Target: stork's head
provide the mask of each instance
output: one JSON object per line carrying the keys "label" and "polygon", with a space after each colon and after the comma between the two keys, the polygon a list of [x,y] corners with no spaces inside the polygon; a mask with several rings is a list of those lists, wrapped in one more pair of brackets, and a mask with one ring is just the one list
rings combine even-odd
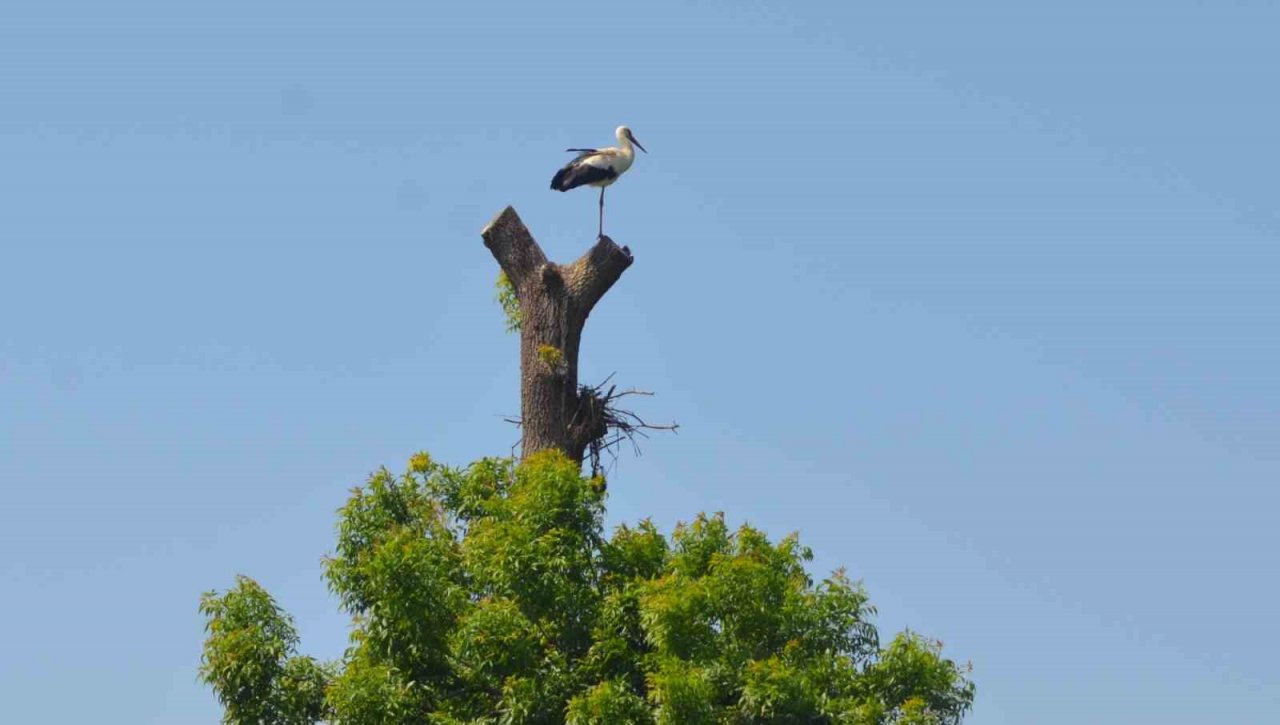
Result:
{"label": "stork's head", "polygon": [[635,144],[642,152],[648,153],[625,124],[624,126],[619,126],[616,130],[616,136],[620,143],[625,143],[629,142]]}

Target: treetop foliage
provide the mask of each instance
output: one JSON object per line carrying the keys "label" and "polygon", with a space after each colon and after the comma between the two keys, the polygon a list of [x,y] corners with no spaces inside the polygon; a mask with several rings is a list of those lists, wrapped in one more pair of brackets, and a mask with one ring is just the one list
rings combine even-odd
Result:
{"label": "treetop foliage", "polygon": [[354,619],[349,648],[338,661],[323,665],[298,654],[294,623],[255,581],[241,576],[228,591],[206,593],[200,604],[207,630],[201,673],[223,703],[227,723],[473,724],[762,723],[957,724],[972,705],[974,689],[965,669],[941,655],[941,644],[906,631],[882,648],[865,591],[840,571],[816,583],[805,570],[812,553],[792,534],[775,543],[747,524],[731,530],[722,515],[700,515],[665,536],[648,520],[604,533],[604,485],[555,452],[542,452],[518,466],[508,459],[484,459],[462,469],[446,467],[419,453],[399,477],[382,469],[354,492],[339,513],[336,549],[323,565],[330,588]]}

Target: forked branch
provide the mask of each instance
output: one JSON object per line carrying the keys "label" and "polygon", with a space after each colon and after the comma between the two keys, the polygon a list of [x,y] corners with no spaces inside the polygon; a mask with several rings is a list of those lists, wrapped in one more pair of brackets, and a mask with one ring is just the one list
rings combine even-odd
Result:
{"label": "forked branch", "polygon": [[589,449],[597,471],[601,452],[610,451],[623,440],[629,440],[638,451],[635,439],[650,430],[676,430],[676,425],[651,425],[632,411],[620,407],[617,402],[630,395],[649,395],[643,390],[618,390],[606,381],[595,387],[578,385],[578,356],[583,326],[593,308],[635,260],[629,250],[602,235],[587,252],[570,265],[551,263],[515,212],[509,205],[481,231],[484,242],[510,281],[520,307],[521,361],[521,441],[523,457],[551,447],[562,451],[573,460],[581,462]]}

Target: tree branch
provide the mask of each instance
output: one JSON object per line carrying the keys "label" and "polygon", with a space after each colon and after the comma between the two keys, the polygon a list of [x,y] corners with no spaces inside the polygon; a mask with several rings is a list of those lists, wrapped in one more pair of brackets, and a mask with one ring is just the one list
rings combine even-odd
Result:
{"label": "tree branch", "polygon": [[574,306],[585,318],[594,306],[619,278],[626,269],[633,263],[634,259],[627,247],[620,247],[607,236],[601,236],[595,245],[577,261],[563,268],[563,276]]}
{"label": "tree branch", "polygon": [[512,207],[507,205],[482,231],[482,237],[485,245],[490,251],[512,283],[519,297],[526,282],[535,271],[547,264],[546,256]]}

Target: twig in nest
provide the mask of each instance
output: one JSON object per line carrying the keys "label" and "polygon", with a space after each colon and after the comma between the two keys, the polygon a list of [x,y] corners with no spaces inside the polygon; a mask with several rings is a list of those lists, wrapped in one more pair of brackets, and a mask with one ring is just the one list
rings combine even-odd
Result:
{"label": "twig in nest", "polygon": [[633,411],[619,407],[617,401],[629,396],[653,396],[653,392],[634,389],[618,390],[616,385],[608,385],[614,374],[610,374],[606,379],[596,386],[579,386],[579,408],[574,417],[574,425],[585,425],[592,434],[588,444],[591,460],[593,476],[603,473],[601,462],[602,454],[608,452],[612,458],[612,464],[616,465],[617,458],[616,447],[625,440],[630,443],[635,455],[641,455],[641,450],[636,436],[648,438],[648,431],[657,430],[677,431],[679,426],[674,422],[666,425],[649,423]]}
{"label": "twig in nest", "polygon": [[[523,435],[514,442],[510,450],[510,457],[514,460],[517,458],[516,453],[516,449],[522,445],[523,441]],[[503,417],[502,420],[518,427],[522,427],[522,418],[518,417]]]}

